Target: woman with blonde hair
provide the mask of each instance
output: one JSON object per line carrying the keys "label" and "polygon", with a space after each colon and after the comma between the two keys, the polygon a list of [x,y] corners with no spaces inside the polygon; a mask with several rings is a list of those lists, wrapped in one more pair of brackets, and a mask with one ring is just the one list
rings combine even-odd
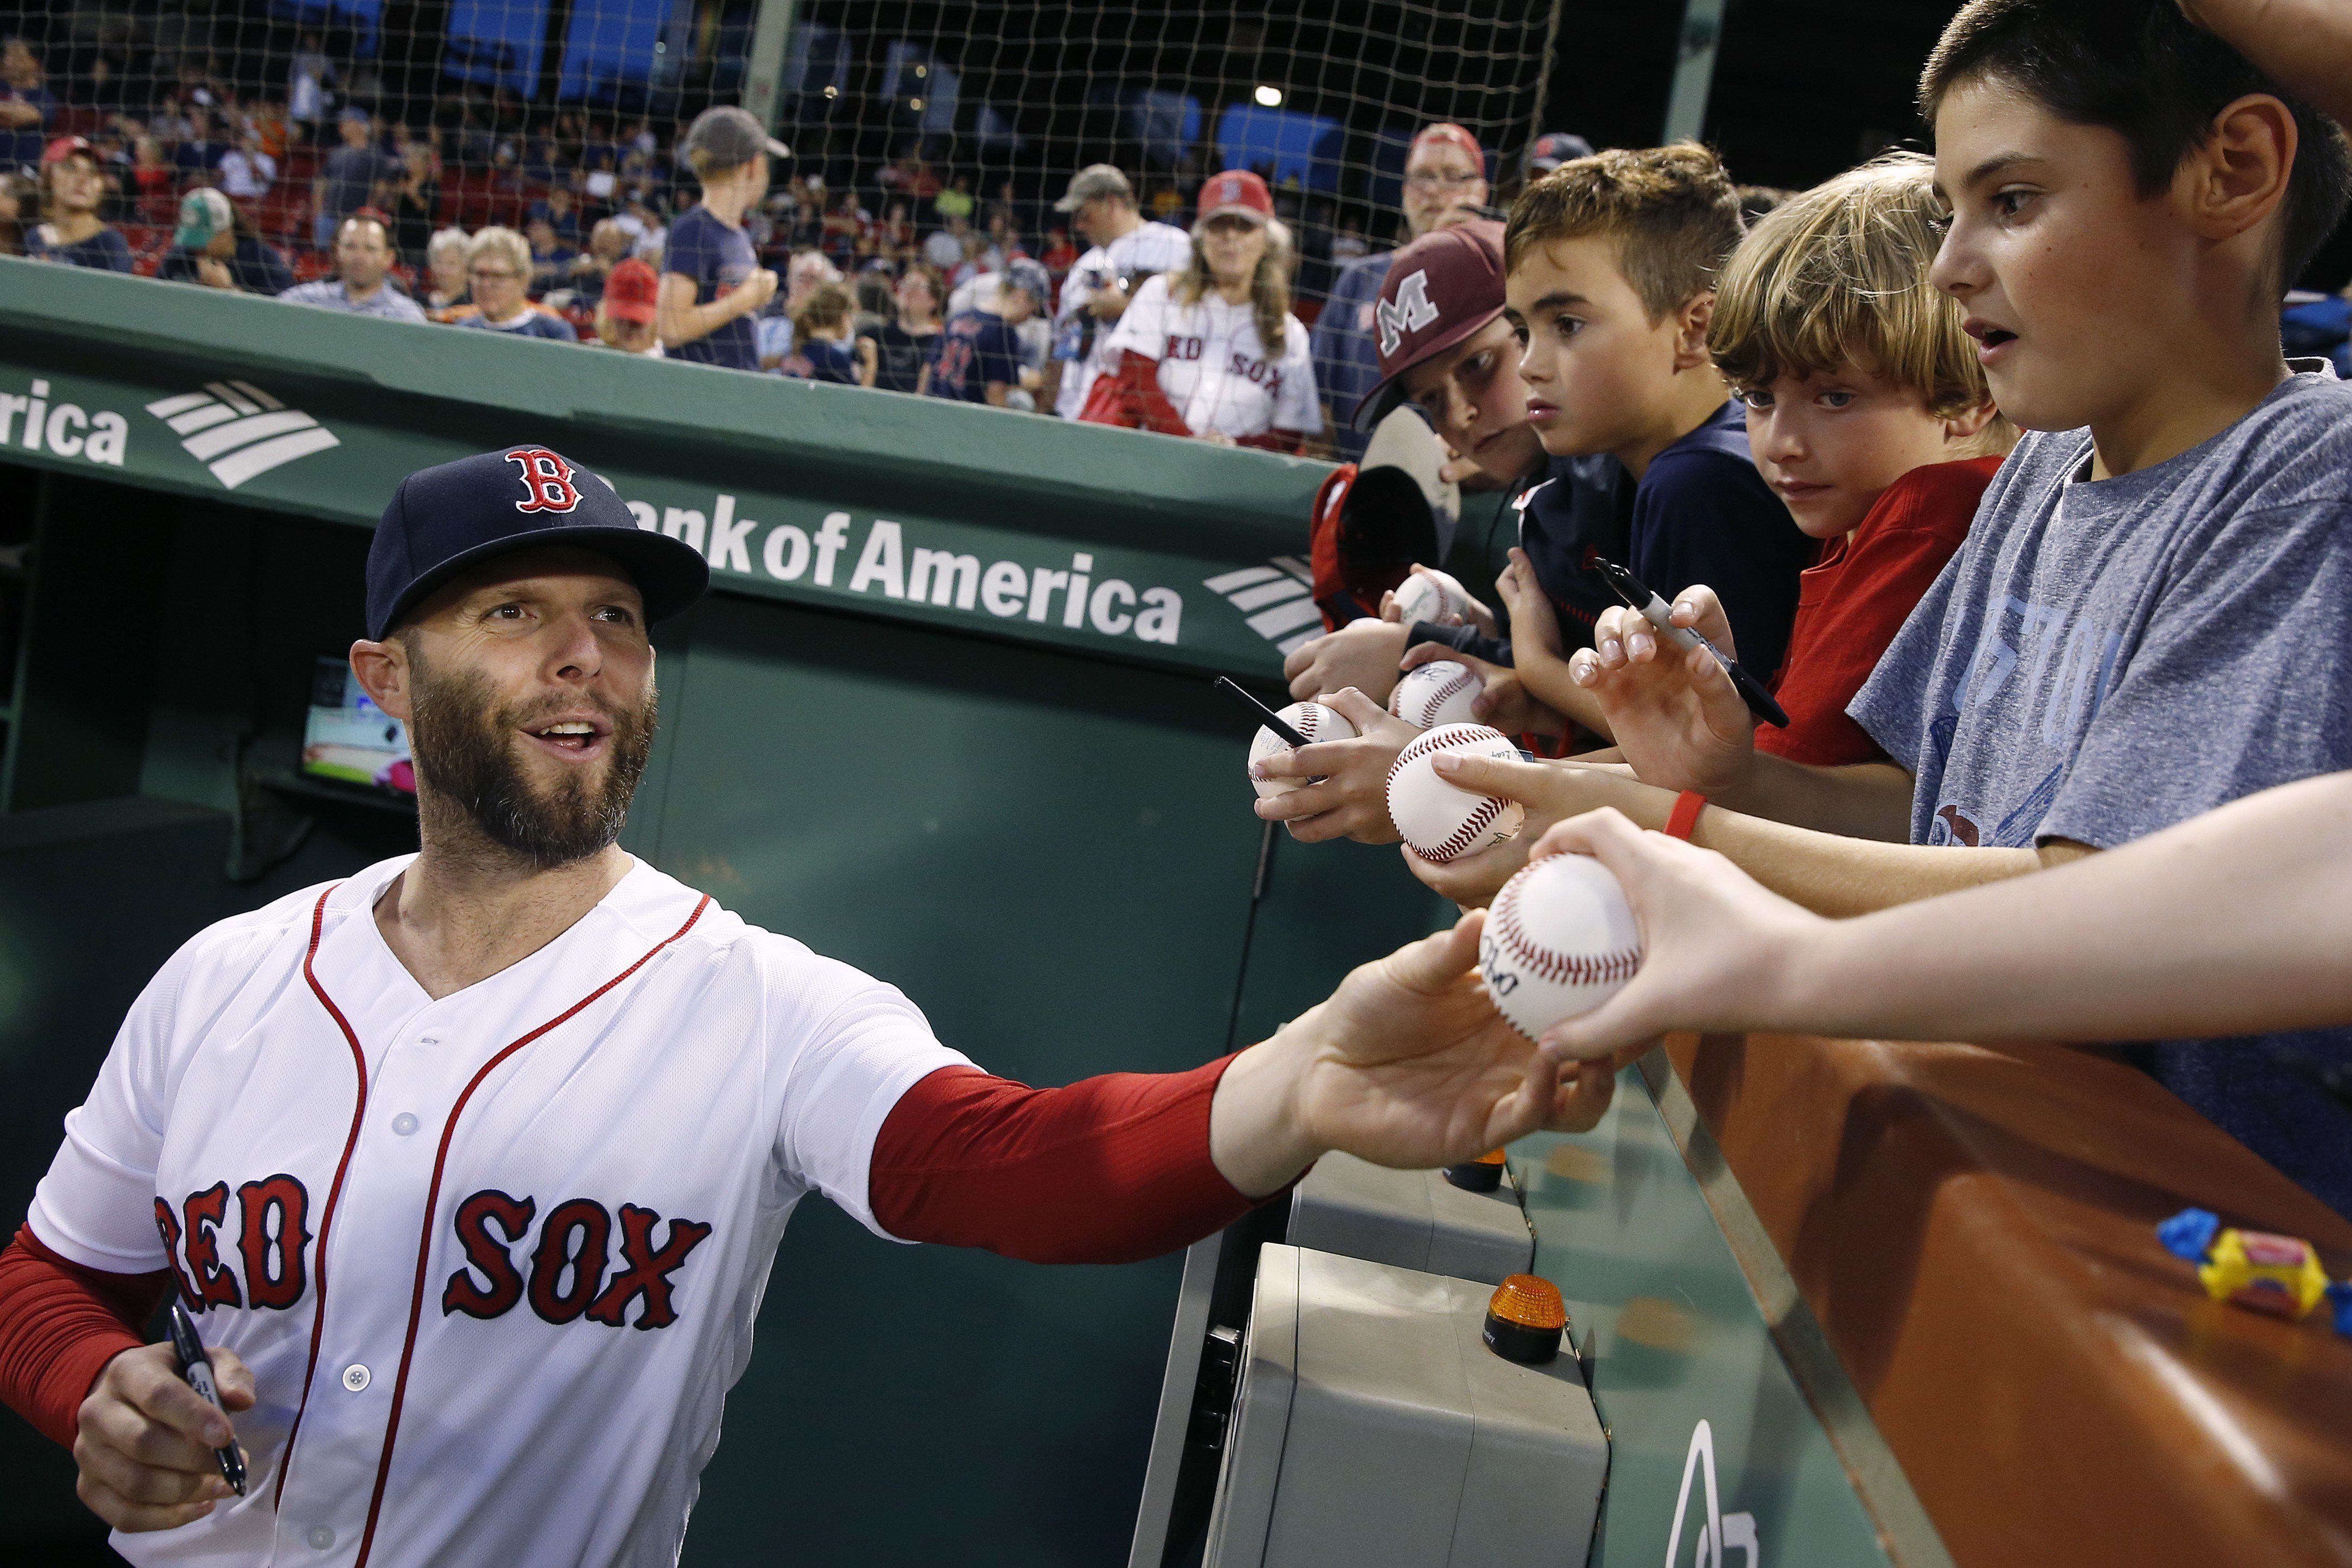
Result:
{"label": "woman with blonde hair", "polygon": [[1190,262],[1181,270],[1155,275],[1139,289],[1109,341],[1118,369],[1096,381],[1081,419],[1292,453],[1323,428],[1307,331],[1290,310],[1289,278],[1294,260],[1287,230],[1274,219],[1271,195],[1263,179],[1249,171],[1231,170],[1215,175],[1202,186]]}
{"label": "woman with blonde hair", "polygon": [[551,310],[530,300],[528,292],[531,277],[531,256],[528,240],[511,228],[491,225],[475,232],[467,245],[467,277],[474,311],[456,317],[455,325],[577,344],[579,336],[570,322]]}

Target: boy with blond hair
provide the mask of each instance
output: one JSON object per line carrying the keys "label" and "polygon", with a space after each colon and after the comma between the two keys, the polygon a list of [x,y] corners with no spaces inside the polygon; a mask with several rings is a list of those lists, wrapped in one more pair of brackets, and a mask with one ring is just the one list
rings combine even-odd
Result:
{"label": "boy with blond hair", "polygon": [[[1700,651],[1708,670],[1639,687],[1605,680],[1630,659],[1659,657],[1659,638],[1630,627],[1603,652],[1580,652],[1570,661],[1572,679],[1600,692],[1619,747],[1638,770],[1681,732],[1718,723],[1764,753],[1819,766],[1874,762],[1885,754],[1845,710],[1908,616],[1967,536],[1980,499],[2017,433],[1995,410],[1959,306],[1928,279],[1944,229],[1929,158],[1898,152],[1838,176],[1785,203],[1761,219],[1724,268],[1708,337],[1712,356],[1747,410],[1748,438],[1759,469],[1808,536],[1824,542],[1821,562],[1802,574],[1796,619],[1774,689],[1790,722],[1758,728],[1738,697],[1701,680],[1717,668]],[[1672,618],[1684,626],[1722,621],[1717,595],[1703,584],[1682,588]]]}

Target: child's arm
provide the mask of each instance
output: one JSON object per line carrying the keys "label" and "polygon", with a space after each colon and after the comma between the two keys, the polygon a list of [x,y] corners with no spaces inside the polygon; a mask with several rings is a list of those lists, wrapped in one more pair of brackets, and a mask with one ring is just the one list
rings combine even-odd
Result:
{"label": "child's arm", "polygon": [[1255,766],[1265,778],[1301,781],[1298,788],[1256,801],[1256,812],[1264,820],[1284,822],[1292,837],[1305,843],[1344,837],[1369,844],[1396,843],[1398,837],[1386,808],[1386,780],[1399,752],[1423,731],[1393,716],[1358,689],[1351,688],[1335,693],[1322,692],[1315,699],[1347,718],[1359,731],[1355,739],[1327,742],[1275,752]]}
{"label": "child's arm", "polygon": [[[1756,721],[1726,675],[1704,649],[1679,653],[1636,612],[1622,608],[1603,612],[1596,623],[1593,650],[1580,650],[1569,660],[1570,679],[1595,700],[1608,717],[1618,746],[1641,779],[1668,791],[1697,790],[1720,805],[1756,817],[1824,833],[1902,842],[1909,837],[1910,774],[1891,763],[1837,768],[1809,766],[1758,752],[1752,742]],[[1683,590],[1670,616],[1675,624],[1695,629],[1736,658],[1730,629],[1717,596],[1702,584]]]}
{"label": "child's arm", "polygon": [[[1796,827],[1711,805],[1699,814],[1691,842],[1723,854],[1768,889],[1819,914],[1843,918],[1994,882],[2073,859],[2091,851],[2084,846],[2056,842],[2037,849],[1927,847]],[[1527,822],[1513,840],[1439,866],[1407,853],[1410,868],[1434,889],[1467,907],[1486,903],[1524,863],[1531,844],[1552,825],[1606,806],[1616,809],[1640,827],[1663,831],[1676,802],[1678,793],[1642,783],[1613,768],[1582,766],[1574,763],[1530,763],[1442,755],[1433,765],[1457,787],[1519,801],[1527,809]],[[1872,791],[1901,796],[1907,816],[1908,776],[1888,763],[1813,772],[1872,776],[1843,781],[1863,799]]]}
{"label": "child's arm", "polygon": [[1606,740],[1614,739],[1609,715],[1597,698],[1572,679],[1555,611],[1535,579],[1533,565],[1524,551],[1514,546],[1509,552],[1509,564],[1496,580],[1498,593],[1507,609],[1517,681],[1537,703],[1578,723]]}
{"label": "child's arm", "polygon": [[2168,1038],[2325,1027],[2352,1019],[2352,904],[2341,893],[2352,872],[2352,773],[2334,773],[2262,792],[2020,888],[1988,889],[1849,921],[1822,923],[1768,896],[1724,863],[1598,814],[1547,836],[1546,847],[1595,853],[1623,882],[1645,933],[1646,960],[1635,980],[1600,1009],[1559,1029],[1573,1056],[1586,1057],[1674,1030],[1812,1032],[1855,1038],[2096,1040]]}

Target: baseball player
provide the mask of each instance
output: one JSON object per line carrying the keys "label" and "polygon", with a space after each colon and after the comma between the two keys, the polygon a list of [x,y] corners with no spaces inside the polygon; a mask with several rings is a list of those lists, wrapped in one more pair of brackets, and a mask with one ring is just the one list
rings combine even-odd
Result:
{"label": "baseball player", "polygon": [[1055,384],[1053,406],[1064,419],[1078,420],[1096,378],[1117,368],[1118,354],[1110,349],[1110,332],[1142,284],[1154,275],[1181,268],[1192,258],[1192,240],[1182,229],[1140,216],[1129,182],[1114,164],[1095,164],[1077,173],[1054,209],[1067,214],[1091,247],[1071,267],[1063,283],[1056,311],[1048,379]]}
{"label": "baseball player", "polygon": [[1323,428],[1307,329],[1289,310],[1287,236],[1274,220],[1272,196],[1260,175],[1231,169],[1203,183],[1185,266],[1154,277],[1139,288],[1104,348],[1117,370],[1096,382],[1082,418],[1289,452]]}
{"label": "baseball player", "polygon": [[[178,951],[135,1003],[0,1267],[0,1394],[76,1454],[81,1494],[134,1564],[672,1564],[786,1218],[814,1190],[885,1237],[980,1246],[1037,1260],[1118,1261],[1162,1253],[1224,1225],[1336,1147],[1401,1167],[1458,1162],[1543,1125],[1590,1126],[1614,1081],[1603,1068],[1563,1068],[1500,1023],[1474,978],[1478,917],[1352,973],[1332,996],[1262,1044],[1185,1074],[1114,1076],[1041,1091],[987,1076],[944,1044],[898,990],[740,919],[614,845],[656,726],[651,623],[686,609],[708,585],[704,561],[683,542],[640,530],[608,486],[551,449],[514,447],[411,474],[385,510],[368,559],[367,629],[350,663],[373,700],[411,727],[423,848],[210,927]],[[201,1400],[136,1330],[171,1289],[197,1311],[229,1415]],[[224,1482],[218,1450],[234,1442],[247,1458],[243,1496]]]}

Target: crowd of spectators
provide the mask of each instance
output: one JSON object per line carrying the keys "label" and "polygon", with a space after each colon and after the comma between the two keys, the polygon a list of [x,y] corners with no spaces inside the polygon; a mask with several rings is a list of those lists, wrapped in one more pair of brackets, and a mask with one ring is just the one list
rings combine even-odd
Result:
{"label": "crowd of spectators", "polygon": [[[302,37],[275,90],[257,92],[194,60],[183,61],[142,95],[97,64],[54,84],[35,45],[14,37],[0,51],[0,251],[410,321],[428,321],[1200,436],[1351,457],[1361,442],[1348,424],[1371,355],[1366,327],[1386,258],[1320,199],[1249,171],[1160,174],[1140,190],[1109,163],[1082,169],[1057,200],[1024,199],[1010,178],[983,195],[972,172],[939,167],[915,149],[866,168],[793,160],[743,110],[712,110],[686,128],[572,109],[533,114],[503,93],[446,96],[420,116],[383,113],[312,37]],[[1155,276],[1211,275],[1212,226],[1261,237],[1250,278],[1181,302],[1203,331],[1231,305],[1244,326],[1220,357],[1202,362],[1202,331],[1169,334],[1174,345],[1115,341],[1121,314]],[[1486,158],[1466,130],[1425,129],[1407,167],[1398,239],[1478,213],[1488,197]],[[1211,223],[1200,190],[1238,174],[1259,194]],[[1167,373],[1130,372],[1118,397],[1096,385],[1138,353]],[[1304,343],[1328,295],[1342,307],[1315,331],[1312,359],[1288,346],[1291,325]]]}

